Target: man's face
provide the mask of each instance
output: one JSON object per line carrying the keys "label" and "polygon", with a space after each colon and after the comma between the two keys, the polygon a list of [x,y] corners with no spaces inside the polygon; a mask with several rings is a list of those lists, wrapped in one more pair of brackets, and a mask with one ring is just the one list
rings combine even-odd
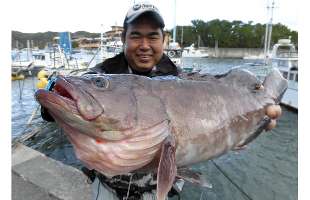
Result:
{"label": "man's face", "polygon": [[131,67],[135,70],[143,72],[151,70],[160,60],[163,54],[163,34],[160,28],[150,20],[146,18],[140,19],[136,22],[128,25],[127,31],[123,42],[124,42],[124,52],[128,62]]}

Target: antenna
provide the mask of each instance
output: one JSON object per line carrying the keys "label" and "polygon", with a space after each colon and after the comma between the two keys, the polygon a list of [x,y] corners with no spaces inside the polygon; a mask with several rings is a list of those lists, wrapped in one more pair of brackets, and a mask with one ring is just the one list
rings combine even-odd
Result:
{"label": "antenna", "polygon": [[176,0],[174,0],[174,22],[173,37],[173,41],[175,44],[176,40]]}
{"label": "antenna", "polygon": [[265,39],[264,46],[264,54],[265,56],[264,61],[264,62],[266,65],[269,59],[271,38],[272,34],[273,15],[273,9],[275,8],[275,4],[274,0],[273,0],[270,7],[269,4],[267,7],[268,15],[270,15],[270,18],[268,23],[266,23]]}
{"label": "antenna", "polygon": [[101,28],[100,39],[100,45],[101,59],[103,59],[103,53],[104,55],[103,48],[103,24],[101,24]]}

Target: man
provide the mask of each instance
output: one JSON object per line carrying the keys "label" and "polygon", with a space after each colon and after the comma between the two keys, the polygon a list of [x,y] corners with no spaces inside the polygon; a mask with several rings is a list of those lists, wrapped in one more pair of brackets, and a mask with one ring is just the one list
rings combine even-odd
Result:
{"label": "man", "polygon": [[115,57],[108,59],[92,68],[91,70],[99,73],[118,74],[126,74],[130,73],[152,77],[162,75],[178,75],[179,71],[172,61],[170,60],[168,56],[163,53],[164,47],[164,33],[163,29],[165,25],[163,19],[155,6],[145,3],[135,5],[131,8],[129,10],[124,21],[124,30],[122,34],[122,41],[124,45],[124,51]]}
{"label": "man", "polygon": [[[112,58],[108,59],[91,69],[91,73],[122,74],[136,74],[151,77],[163,75],[171,75],[178,76],[180,71],[168,57],[168,56],[163,53],[164,47],[164,34],[163,29],[165,25],[164,21],[156,7],[147,3],[141,3],[135,5],[129,9],[124,21],[124,30],[122,34],[122,41],[124,45],[124,51]],[[98,173],[93,170],[89,170],[86,168],[82,168],[83,172],[93,181],[92,186],[94,195],[94,199],[98,200],[103,199],[107,199],[107,193],[111,194],[107,188],[113,188],[116,192],[119,199],[130,197],[130,199],[142,199],[143,194],[147,193],[155,198],[154,188],[156,190],[156,182],[154,177],[147,174],[133,174],[132,176],[126,175],[116,177],[109,179],[103,175]],[[180,191],[183,183],[179,181],[174,185],[170,195],[178,193],[175,191]]]}
{"label": "man", "polygon": [[[151,77],[165,75],[172,75],[177,76],[180,71],[164,52],[164,33],[163,29],[165,25],[163,19],[158,10],[154,5],[146,3],[139,3],[131,7],[127,13],[123,24],[124,30],[122,34],[123,52],[112,58],[108,59],[92,68],[91,71],[96,73],[117,74],[136,74]],[[119,199],[130,196],[131,198],[138,199],[146,198],[143,193],[148,193],[149,196],[155,197],[154,189],[156,189],[156,180],[149,174],[134,174],[133,177],[127,176],[123,176],[112,179],[108,179],[101,174],[85,168],[83,168],[84,173],[88,175],[93,181],[92,187],[93,189],[94,199],[102,199],[106,198],[107,191],[106,188],[107,185],[115,190]],[[171,190],[170,195],[176,194],[175,188]],[[179,187],[175,186],[178,191],[182,189]],[[134,183],[130,185],[130,179]],[[139,186],[134,182],[140,182]],[[130,193],[127,188],[131,187]]]}

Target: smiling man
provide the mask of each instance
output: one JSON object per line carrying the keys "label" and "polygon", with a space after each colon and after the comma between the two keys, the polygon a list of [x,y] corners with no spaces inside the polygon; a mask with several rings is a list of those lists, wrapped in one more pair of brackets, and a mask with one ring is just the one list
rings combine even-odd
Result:
{"label": "smiling man", "polygon": [[[114,74],[136,74],[151,77],[167,75],[171,75],[178,76],[180,71],[164,52],[164,33],[163,29],[165,25],[162,17],[158,10],[154,5],[147,3],[138,3],[131,7],[127,13],[123,24],[124,30],[122,34],[123,52],[98,64],[90,70],[97,73]],[[144,196],[147,196],[155,198],[156,194],[154,190],[156,187],[156,179],[150,174],[135,174],[131,177],[126,175],[110,179],[99,173],[93,170],[90,170],[84,167],[82,170],[89,178],[93,180],[92,186],[94,200],[106,199],[105,187],[109,187],[115,191],[119,199],[127,198],[134,199],[150,199]],[[169,193],[169,196],[177,195],[183,187],[174,185],[172,189]],[[179,180],[179,184],[183,184],[183,180]],[[139,185],[135,183],[139,181]]]}
{"label": "smiling man", "polygon": [[141,3],[133,6],[128,11],[123,24],[124,30],[122,34],[123,52],[112,58],[108,59],[92,68],[91,70],[101,73],[114,74],[126,74],[130,73],[152,77],[162,75],[178,75],[179,71],[175,65],[164,52],[164,33],[163,29],[165,25],[162,17],[158,10],[154,5],[146,3]]}

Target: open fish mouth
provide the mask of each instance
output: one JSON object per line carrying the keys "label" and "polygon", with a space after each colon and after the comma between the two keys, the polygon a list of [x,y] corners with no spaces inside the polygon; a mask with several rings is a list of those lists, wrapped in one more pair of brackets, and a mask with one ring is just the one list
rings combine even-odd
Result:
{"label": "open fish mouth", "polygon": [[88,121],[95,119],[103,113],[103,108],[92,95],[76,86],[74,84],[72,81],[62,76],[58,76],[49,91],[41,89],[36,92],[35,96],[39,103],[45,107],[47,107],[52,113],[54,109],[62,109],[78,114]]}
{"label": "open fish mouth", "polygon": [[76,107],[76,101],[74,98],[72,87],[69,82],[66,81],[64,77],[59,76],[56,80],[52,82],[50,87],[49,90],[45,89],[40,89],[36,91],[35,96],[38,102],[45,107],[50,109],[51,111],[58,108],[63,107],[65,108],[69,106],[72,108],[73,106]]}
{"label": "open fish mouth", "polygon": [[74,97],[75,95],[73,93],[74,90],[72,86],[64,77],[60,76],[56,79],[54,87],[52,88],[52,92],[57,95],[61,98],[63,98],[67,100],[76,102],[76,99]]}

